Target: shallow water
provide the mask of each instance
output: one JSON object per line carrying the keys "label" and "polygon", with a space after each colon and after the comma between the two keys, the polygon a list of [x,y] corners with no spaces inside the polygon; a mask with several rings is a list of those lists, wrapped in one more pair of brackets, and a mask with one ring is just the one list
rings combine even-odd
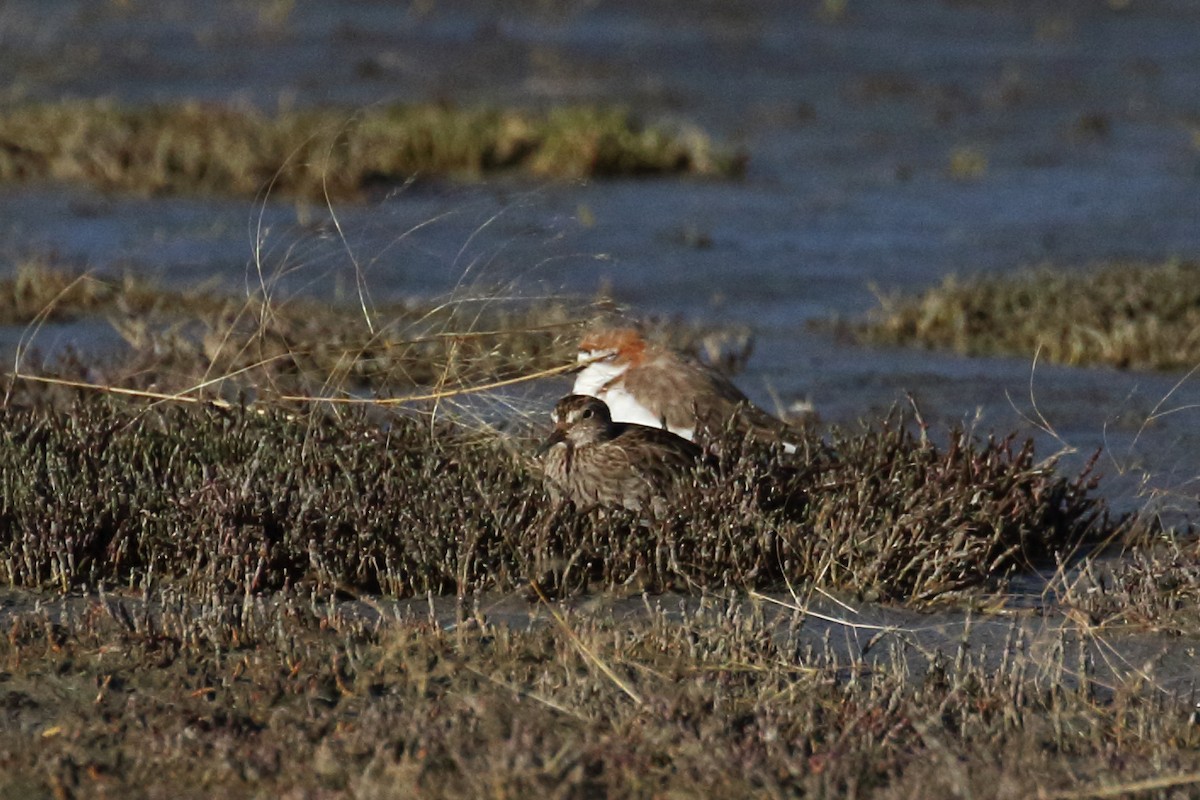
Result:
{"label": "shallow water", "polygon": [[[980,430],[1038,435],[1043,455],[1064,449],[1075,464],[1103,445],[1107,492],[1127,509],[1153,497],[1171,511],[1194,511],[1200,465],[1200,379],[1035,365],[1032,356],[974,360],[922,351],[858,348],[808,326],[815,319],[861,315],[876,305],[873,291],[918,290],[950,272],[1004,271],[1039,262],[1078,268],[1111,259],[1200,255],[1200,36],[1200,6],[1185,1],[1095,2],[853,2],[842,16],[823,16],[821,4],[784,2],[506,4],[345,2],[313,4],[170,2],[111,4],[13,1],[0,12],[0,58],[8,67],[7,99],[110,96],[136,102],[189,98],[277,106],[335,103],[351,106],[398,100],[543,105],[565,102],[617,102],[651,120],[691,121],[750,154],[748,173],[738,181],[624,180],[532,185],[501,178],[478,186],[422,181],[359,205],[329,208],[237,199],[132,198],[52,185],[0,189],[0,255],[47,253],[99,270],[136,269],[182,285],[217,276],[235,289],[282,275],[285,285],[331,295],[350,291],[357,261],[375,298],[448,293],[593,294],[603,286],[634,310],[749,324],[756,333],[757,350],[740,384],[768,407],[810,397],[826,421],[850,422],[915,398],[930,423],[968,422]],[[973,180],[953,177],[949,158],[960,147],[986,158],[986,170]],[[43,330],[36,344],[50,352],[96,332],[68,326]],[[566,387],[562,382],[522,395],[535,408]]]}
{"label": "shallow water", "polygon": [[[1090,627],[1071,615],[1031,608],[1004,614],[965,614],[960,610],[920,611],[843,601],[826,597],[755,593],[751,596],[691,595],[598,595],[579,600],[544,604],[510,594],[340,602],[314,605],[315,614],[336,630],[351,620],[383,627],[419,623],[486,636],[498,625],[524,631],[558,624],[556,617],[572,627],[594,623],[635,626],[661,617],[674,622],[703,620],[707,626],[742,619],[778,641],[794,641],[796,658],[811,663],[822,654],[845,669],[882,667],[904,662],[911,678],[919,681],[933,665],[959,654],[993,670],[1019,659],[1026,674],[1059,688],[1076,687],[1084,677],[1101,698],[1135,683],[1170,700],[1171,711],[1185,716],[1195,711],[1196,663],[1200,650],[1196,637],[1170,637],[1136,629]],[[68,618],[84,619],[104,608],[115,617],[128,619],[157,618],[163,610],[158,601],[116,594],[63,597],[0,589],[0,622],[9,630],[17,624],[65,623]],[[277,600],[256,599],[243,613],[268,617]],[[1086,676],[1074,668],[1087,663]]]}

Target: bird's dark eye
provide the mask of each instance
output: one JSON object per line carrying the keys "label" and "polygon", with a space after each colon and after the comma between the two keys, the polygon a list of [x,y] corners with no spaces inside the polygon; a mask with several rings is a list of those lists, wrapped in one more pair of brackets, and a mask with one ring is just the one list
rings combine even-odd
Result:
{"label": "bird's dark eye", "polygon": [[581,417],[585,419],[590,418],[594,416],[594,410],[590,408],[583,410]]}

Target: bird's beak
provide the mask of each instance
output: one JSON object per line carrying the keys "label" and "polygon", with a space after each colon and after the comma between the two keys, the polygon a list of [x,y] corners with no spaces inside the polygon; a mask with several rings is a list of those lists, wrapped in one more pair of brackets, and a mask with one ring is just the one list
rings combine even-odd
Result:
{"label": "bird's beak", "polygon": [[543,455],[554,446],[559,443],[566,441],[566,435],[564,429],[560,427],[557,427],[537,449],[537,455]]}

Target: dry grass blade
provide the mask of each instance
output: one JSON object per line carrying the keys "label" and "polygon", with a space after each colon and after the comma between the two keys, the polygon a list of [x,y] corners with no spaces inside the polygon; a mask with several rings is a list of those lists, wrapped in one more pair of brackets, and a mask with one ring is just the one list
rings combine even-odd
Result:
{"label": "dry grass blade", "polygon": [[578,651],[609,680],[639,707],[644,706],[645,702],[641,696],[628,682],[623,679],[591,648],[587,646],[572,629],[562,614],[555,608],[551,604],[540,587],[536,582],[531,582],[531,586],[544,606],[550,614],[559,628]]}
{"label": "dry grass blade", "polygon": [[907,629],[894,626],[885,626],[856,622],[847,619],[824,614],[806,606],[786,602],[752,590],[747,595],[752,598],[797,612],[804,616],[808,616],[846,628],[854,630],[866,630],[881,633],[901,633],[912,632]]}
{"label": "dry grass blade", "polygon": [[1098,785],[1070,791],[1050,793],[1039,791],[1038,796],[1039,800],[1102,800],[1106,798],[1126,797],[1135,794],[1200,785],[1200,771],[1185,774],[1167,775],[1136,781]]}
{"label": "dry grass blade", "polygon": [[[278,395],[275,399],[282,402],[306,404],[311,403],[341,405],[388,406],[406,405],[483,393],[561,374],[576,368],[574,364],[567,364],[508,379],[474,386],[465,386],[439,391],[393,397],[374,397],[368,398],[295,395]],[[136,398],[171,402],[204,403],[227,408],[233,405],[219,398],[203,397],[194,394],[202,389],[236,377],[243,369],[236,373],[211,379],[193,388],[176,393],[165,393],[98,384],[19,372],[7,374],[11,379]]]}
{"label": "dry grass blade", "polygon": [[215,406],[230,408],[230,404],[219,399],[210,399],[193,396],[190,392],[166,393],[112,386],[40,375],[35,375],[19,372],[5,373],[10,379],[63,387],[85,391],[158,401],[193,403],[210,403]]}

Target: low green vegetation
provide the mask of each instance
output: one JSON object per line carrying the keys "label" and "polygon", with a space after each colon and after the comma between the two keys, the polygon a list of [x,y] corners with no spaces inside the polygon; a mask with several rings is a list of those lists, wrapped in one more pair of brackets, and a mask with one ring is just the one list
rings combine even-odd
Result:
{"label": "low green vegetation", "polygon": [[[1003,797],[1186,792],[1200,785],[1200,729],[1176,690],[1180,679],[1142,666],[1164,650],[1156,639],[1134,667],[1111,656],[1125,627],[1199,636],[1196,545],[1139,519],[1110,515],[1090,466],[1070,475],[1022,441],[931,430],[900,413],[846,428],[805,427],[794,458],[720,431],[706,433],[718,459],[701,467],[670,516],[647,520],[625,512],[582,513],[549,502],[534,449],[547,427],[514,414],[502,431],[430,401],[388,406],[371,398],[459,390],[484,382],[535,375],[573,362],[579,328],[600,309],[586,303],[469,305],[410,301],[368,311],[295,298],[235,297],[206,289],[170,290],[133,278],[103,279],[31,265],[0,285],[14,323],[108,317],[128,346],[103,358],[70,353],[38,361],[46,375],[90,384],[85,388],[10,377],[0,407],[0,765],[0,796],[517,796],[537,792],[572,797],[750,796]],[[1057,565],[1053,601],[973,639],[969,614],[1005,607],[1005,589],[1019,572]],[[656,334],[682,348],[722,350],[722,335],[749,353],[742,334],[662,322]],[[856,624],[856,606],[912,615],[911,629]],[[1108,544],[1128,550],[1103,571],[1084,554]],[[962,625],[961,645],[928,644],[929,630]],[[319,399],[351,396],[362,405],[337,406]],[[828,597],[823,617],[801,606]],[[163,403],[155,396],[187,389],[183,399]]]}
{"label": "low green vegetation", "polygon": [[315,200],[359,198],[374,188],[395,186],[412,177],[439,176],[474,178],[494,171],[518,171],[537,178],[572,178],[685,173],[726,176],[739,172],[742,158],[714,147],[704,135],[641,126],[625,111],[587,107],[562,108],[540,113],[513,110],[457,109],[438,106],[375,106],[354,110],[335,108],[297,110],[268,115],[251,110],[197,103],[134,108],[107,101],[65,101],[50,104],[14,106],[0,111],[0,181],[58,180],[87,182],[104,189],[150,193],[194,192],[254,196],[265,191]]}
{"label": "low green vegetation", "polygon": [[1120,368],[1164,370],[1190,369],[1200,363],[1200,264],[1173,261],[1161,264],[1122,263],[1077,270],[1043,268],[965,279],[953,276],[920,295],[885,297],[878,312],[868,321],[852,326],[853,333],[864,342],[950,349],[968,355],[1013,355],[1040,358],[1067,365],[1107,365]]}
{"label": "low green vegetation", "polygon": [[975,442],[956,432],[946,450],[912,435],[899,418],[856,432],[833,431],[828,445],[811,432],[803,468],[778,464],[769,454],[725,442],[723,464],[698,475],[696,490],[679,501],[678,513],[646,526],[629,514],[579,515],[550,505],[528,442],[398,415],[383,429],[360,414],[306,414],[262,408],[152,407],[88,395],[66,407],[0,408],[0,490],[6,501],[0,520],[0,580],[14,586],[68,590],[172,580],[198,594],[263,593],[301,584],[323,593],[341,589],[398,596],[519,590],[535,581],[556,596],[635,583],[658,590],[775,588],[809,582],[865,598],[928,604],[970,590],[998,590],[1015,570],[1122,531],[1122,522],[1109,519],[1086,474],[1068,480],[1012,442]]}

